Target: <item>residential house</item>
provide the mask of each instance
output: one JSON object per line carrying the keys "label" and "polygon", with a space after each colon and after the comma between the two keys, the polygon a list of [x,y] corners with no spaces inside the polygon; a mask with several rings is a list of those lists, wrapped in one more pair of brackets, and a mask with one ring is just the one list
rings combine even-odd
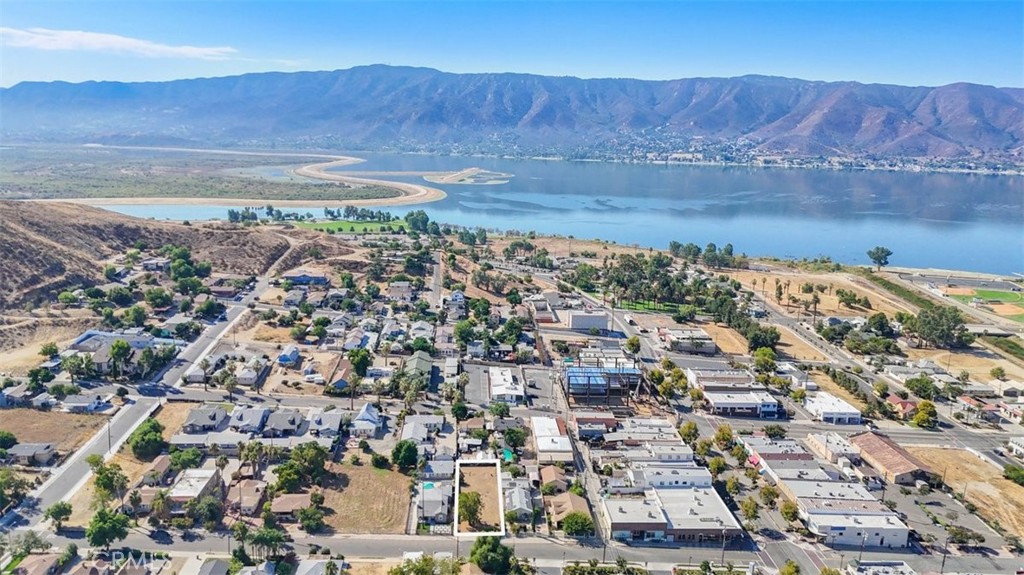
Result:
{"label": "residential house", "polygon": [[228,489],[227,496],[228,506],[246,516],[253,516],[261,510],[266,493],[267,483],[263,481],[254,479],[244,479],[239,481]]}
{"label": "residential house", "polygon": [[18,443],[7,450],[7,456],[20,465],[30,466],[35,465],[47,465],[53,460],[56,455],[56,451],[53,443]]}
{"label": "residential house", "polygon": [[427,480],[450,480],[454,478],[455,470],[455,464],[453,460],[447,459],[442,460],[438,459],[431,459],[425,463],[422,469],[419,473],[419,478]]}
{"label": "residential house", "polygon": [[271,511],[278,520],[288,522],[292,522],[298,520],[296,515],[299,510],[312,506],[310,493],[300,493],[296,494],[278,494],[271,503]]}
{"label": "residential house", "polygon": [[169,456],[165,454],[161,454],[154,459],[144,473],[140,483],[151,487],[164,486],[169,485],[173,478],[171,460]]}
{"label": "residential house", "polygon": [[193,434],[218,430],[225,424],[228,419],[228,414],[222,407],[205,406],[192,409],[189,413],[181,429],[186,433]]}
{"label": "residential house", "polygon": [[396,281],[389,284],[387,292],[387,299],[392,302],[409,303],[413,301],[414,297],[414,291],[410,282],[406,281]]}
{"label": "residential house", "polygon": [[420,338],[430,341],[434,338],[434,326],[428,322],[420,320],[413,323],[411,325],[408,332],[408,339],[413,341]]}
{"label": "residential house", "polygon": [[902,420],[906,420],[911,418],[917,413],[917,403],[908,399],[904,399],[894,394],[890,394],[886,399],[886,402],[890,407],[896,417]]}
{"label": "residential house", "polygon": [[451,506],[454,491],[454,487],[451,482],[440,481],[422,482],[418,485],[418,513],[421,521],[430,524],[443,524],[450,522]]}
{"label": "residential house", "polygon": [[139,504],[136,508],[132,506],[130,498],[125,498],[122,508],[123,512],[133,516],[146,515],[152,511],[152,503],[163,489],[161,486],[144,486],[137,489],[140,497]]}
{"label": "residential house", "polygon": [[1007,443],[1007,447],[1016,457],[1024,458],[1024,436],[1016,436],[1009,439]]}
{"label": "residential house", "polygon": [[450,358],[458,356],[458,347],[454,337],[454,327],[448,324],[437,327],[433,344],[436,353],[442,357]]}
{"label": "residential house", "polygon": [[485,357],[486,351],[485,343],[481,340],[475,340],[467,343],[467,354],[470,358],[477,359],[481,359]]}
{"label": "residential house", "polygon": [[353,437],[362,438],[370,438],[374,437],[382,430],[384,422],[383,418],[375,406],[367,401],[362,407],[356,416],[352,420],[350,432]]}
{"label": "residential house", "polygon": [[431,357],[426,351],[416,351],[405,363],[406,372],[413,377],[422,375],[429,384],[433,368]]}
{"label": "residential house", "polygon": [[298,435],[306,422],[305,418],[299,411],[290,409],[282,409],[269,414],[264,425],[262,432],[263,437],[284,437]]}
{"label": "residential house", "polygon": [[1003,401],[998,404],[1000,416],[1013,423],[1019,424],[1024,423],[1024,403],[1012,403],[1005,401]]}
{"label": "residential house", "polygon": [[165,272],[169,270],[171,262],[169,258],[159,257],[150,257],[142,260],[141,264],[144,271],[150,271]]}
{"label": "residential house", "polygon": [[306,301],[307,293],[305,290],[296,288],[287,292],[284,297],[282,302],[285,307],[297,307]]}
{"label": "residential house", "polygon": [[425,414],[419,414],[417,415],[407,415],[404,421],[405,425],[409,425],[411,423],[417,423],[422,425],[432,432],[438,432],[443,428],[445,421],[445,417],[441,415]]}
{"label": "residential house", "polygon": [[319,437],[338,437],[341,433],[343,424],[345,417],[344,413],[337,411],[325,411],[322,409],[315,409],[310,413],[309,424],[309,432],[313,435]]}
{"label": "residential house", "polygon": [[186,506],[189,501],[209,496],[219,499],[223,496],[223,486],[219,469],[189,469],[183,470],[169,492],[168,497],[170,504],[170,512],[175,515],[181,515],[186,513]]}
{"label": "residential house", "polygon": [[184,376],[187,383],[205,383],[208,375],[197,363],[193,363],[185,372]]}
{"label": "residential house", "polygon": [[11,570],[12,575],[52,575],[58,572],[58,561],[61,555],[54,553],[48,553],[44,554],[30,554],[24,557],[18,565]]}
{"label": "residential house", "polygon": [[312,272],[305,270],[296,270],[282,275],[282,279],[291,282],[295,285],[316,285],[325,286],[330,284],[329,278],[325,275],[320,273]]}
{"label": "residential house", "polygon": [[527,522],[532,521],[533,511],[532,498],[528,487],[517,485],[505,490],[505,502],[504,509],[505,513],[514,512],[519,522]]}
{"label": "residential house", "polygon": [[231,414],[228,425],[231,430],[244,433],[260,433],[271,412],[270,408],[260,407],[237,407]]}
{"label": "residential house", "polygon": [[548,517],[555,529],[561,529],[563,520],[571,513],[576,512],[583,513],[589,516],[590,514],[589,508],[585,499],[571,492],[566,492],[557,495],[545,497],[544,499]]}
{"label": "residential house", "polygon": [[5,405],[11,407],[25,405],[29,403],[32,397],[36,395],[35,392],[31,391],[28,385],[24,383],[3,389],[1,393],[5,398]]}
{"label": "residential house", "polygon": [[237,575],[275,575],[276,569],[276,564],[270,561],[264,561],[264,562],[254,566],[244,566],[239,570]]}
{"label": "residential house", "polygon": [[290,345],[286,347],[278,357],[278,364],[285,366],[293,366],[297,364],[299,360],[299,348],[295,345]]}
{"label": "residential house", "polygon": [[[30,401],[31,406],[37,409],[47,409],[52,407],[57,404],[58,400],[48,392],[43,392],[32,398]],[[4,396],[0,393],[0,406],[4,406],[3,401]]]}
{"label": "residential house", "polygon": [[[554,493],[560,493],[564,492],[568,489],[569,485],[565,472],[560,466],[548,465],[541,468],[539,472],[540,482],[540,486],[543,491],[553,490]],[[552,487],[548,488],[549,484]]]}
{"label": "residential house", "polygon": [[235,371],[236,381],[239,385],[254,388],[258,388],[269,367],[263,359],[258,357],[254,357],[247,362],[236,365]]}
{"label": "residential house", "polygon": [[207,559],[195,574],[187,573],[182,573],[182,575],[228,575],[230,565],[228,561],[221,559]]}
{"label": "residential house", "polygon": [[102,410],[110,406],[102,395],[92,394],[87,395],[79,394],[66,396],[62,403],[66,411],[74,413],[91,413]]}
{"label": "residential house", "polygon": [[419,423],[408,423],[408,422],[403,425],[401,437],[401,441],[412,441],[419,445],[425,444],[429,442],[429,431],[425,426]]}

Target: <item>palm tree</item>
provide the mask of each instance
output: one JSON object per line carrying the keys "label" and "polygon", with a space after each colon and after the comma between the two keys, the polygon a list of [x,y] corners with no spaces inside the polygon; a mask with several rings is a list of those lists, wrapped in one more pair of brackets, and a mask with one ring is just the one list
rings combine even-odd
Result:
{"label": "palm tree", "polygon": [[250,532],[249,525],[243,521],[238,521],[232,525],[233,535],[240,545],[244,554],[245,551],[245,545],[250,539]]}
{"label": "palm tree", "polygon": [[816,324],[816,320],[817,306],[821,299],[816,291],[813,295],[812,293],[811,303],[813,307],[813,311],[814,317],[813,315],[812,325]]}
{"label": "palm tree", "polygon": [[139,507],[141,506],[142,502],[142,497],[140,491],[137,489],[133,489],[130,493],[128,497],[129,504],[132,509],[132,517],[137,526],[138,522],[137,519]]}
{"label": "palm tree", "polygon": [[328,561],[324,566],[324,575],[338,575],[339,569],[337,564],[333,561]]}
{"label": "palm tree", "polygon": [[204,357],[198,364],[198,367],[203,371],[204,375],[203,383],[204,387],[204,392],[208,390],[208,378],[210,363],[208,359]]}
{"label": "palm tree", "polygon": [[358,389],[361,384],[362,377],[355,373],[350,379],[349,383],[350,393],[350,410],[354,410],[354,399],[357,393]]}
{"label": "palm tree", "polygon": [[151,505],[151,516],[156,518],[160,522],[165,521],[169,514],[170,510],[170,502],[167,490],[159,490],[156,494]]}
{"label": "palm tree", "polygon": [[222,474],[229,462],[228,457],[225,455],[219,455],[216,460],[216,466]]}
{"label": "palm tree", "polygon": [[61,368],[68,372],[72,386],[75,382],[75,378],[79,373],[82,368],[84,358],[76,354],[62,358],[61,363]]}

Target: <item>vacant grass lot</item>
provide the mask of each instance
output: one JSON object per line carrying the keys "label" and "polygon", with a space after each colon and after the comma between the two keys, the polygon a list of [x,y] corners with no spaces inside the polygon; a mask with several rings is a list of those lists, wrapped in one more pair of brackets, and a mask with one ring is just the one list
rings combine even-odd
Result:
{"label": "vacant grass lot", "polygon": [[400,220],[386,223],[375,221],[338,220],[336,221],[312,222],[298,222],[294,224],[297,227],[301,228],[327,232],[332,231],[340,233],[377,233],[382,231],[387,232],[407,229],[405,222]]}
{"label": "vacant grass lot", "polygon": [[330,510],[325,519],[329,526],[335,533],[352,534],[372,533],[391,534],[404,534],[410,505],[410,478],[396,471],[379,469],[371,466],[367,455],[361,465],[329,463],[327,469],[337,477],[324,489],[325,507]]}
{"label": "vacant grass lot", "polygon": [[465,532],[482,531],[487,532],[500,530],[502,518],[500,516],[501,503],[499,499],[501,496],[498,486],[497,467],[493,464],[483,464],[479,465],[460,465],[462,485],[458,486],[459,492],[478,492],[481,497],[481,504],[480,517],[481,529],[475,529],[466,522],[460,522],[458,531]]}
{"label": "vacant grass lot", "polygon": [[96,433],[107,421],[107,416],[98,415],[76,414],[53,411],[45,412],[27,408],[16,408],[0,410],[0,430],[12,432],[20,443],[54,443],[58,451],[66,453],[74,451]]}

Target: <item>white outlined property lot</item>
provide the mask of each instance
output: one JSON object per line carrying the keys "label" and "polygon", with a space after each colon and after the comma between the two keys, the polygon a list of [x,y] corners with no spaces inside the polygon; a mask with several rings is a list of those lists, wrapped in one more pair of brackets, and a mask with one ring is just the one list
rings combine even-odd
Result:
{"label": "white outlined property lot", "polygon": [[[453,534],[457,537],[468,537],[473,538],[483,536],[494,536],[505,537],[506,529],[504,514],[504,498],[501,483],[501,465],[499,459],[483,459],[479,460],[456,460],[456,485]],[[491,467],[495,469],[496,493],[498,512],[497,520],[501,530],[496,531],[462,531],[460,527],[459,504],[459,495],[463,488],[462,479],[463,467]],[[483,501],[483,505],[493,504],[493,502]]]}

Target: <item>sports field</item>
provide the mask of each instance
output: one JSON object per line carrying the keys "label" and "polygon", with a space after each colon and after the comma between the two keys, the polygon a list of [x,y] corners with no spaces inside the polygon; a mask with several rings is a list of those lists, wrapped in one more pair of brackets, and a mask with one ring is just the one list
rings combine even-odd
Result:
{"label": "sports field", "polygon": [[407,229],[407,223],[401,220],[397,220],[387,223],[376,221],[340,220],[333,221],[313,222],[295,222],[293,225],[300,228],[311,229],[324,232],[331,231],[338,233],[377,233],[382,231],[387,232]]}
{"label": "sports field", "polygon": [[1024,323],[1024,291],[1011,291],[967,288],[961,287],[948,287],[944,290],[947,296],[967,304],[971,304],[980,299],[979,307],[987,308],[998,315]]}

